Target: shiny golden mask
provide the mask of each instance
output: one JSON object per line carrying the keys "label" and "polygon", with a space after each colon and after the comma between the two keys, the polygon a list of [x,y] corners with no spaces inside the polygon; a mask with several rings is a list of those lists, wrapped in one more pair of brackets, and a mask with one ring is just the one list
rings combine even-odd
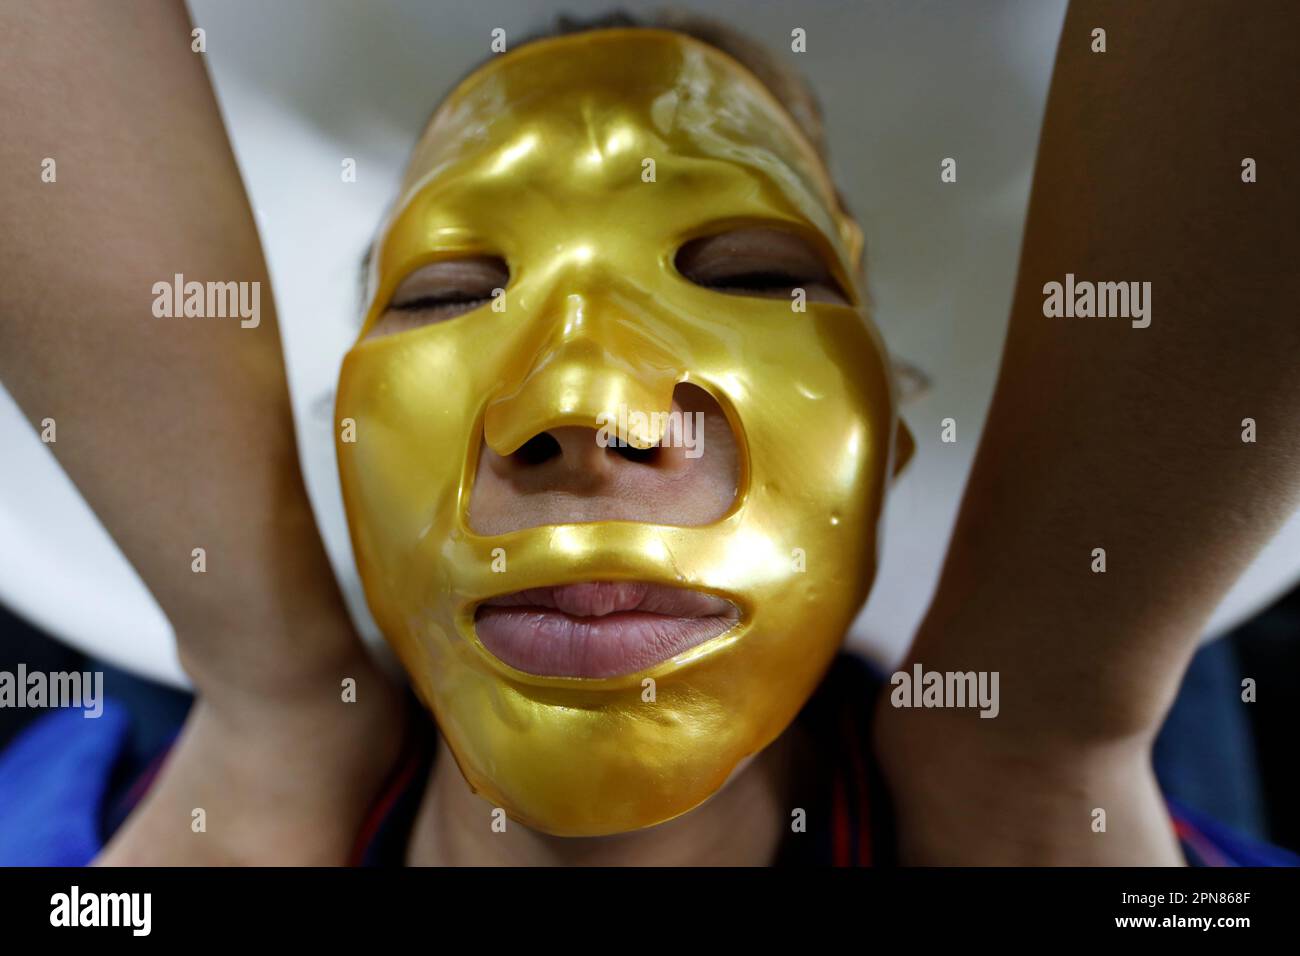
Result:
{"label": "shiny golden mask", "polygon": [[[475,72],[452,93],[417,146],[401,198],[376,247],[366,331],[379,319],[401,279],[430,262],[486,254],[506,260],[511,278],[496,308],[486,305],[447,321],[379,338],[359,340],[343,361],[336,416],[355,421],[355,439],[336,447],[354,548],[371,608],[475,791],[522,823],[556,835],[609,834],[659,823],[696,807],[720,787],[740,761],[769,744],[791,722],[830,664],[875,575],[876,529],[888,476],[896,418],[886,359],[855,287],[861,234],[840,208],[823,164],[791,118],[754,76],[722,52],[674,32],[620,28],[526,44]],[[619,407],[667,413],[679,382],[702,387],[721,405],[739,439],[741,480],[733,509],[712,525],[681,527],[614,521],[543,526],[492,537],[475,535],[466,517],[481,443],[506,456],[540,433],[568,424],[595,428],[598,418]],[[475,635],[474,608],[487,597],[529,588],[596,580],[636,580],[707,591],[735,603],[742,617],[730,631],[641,673],[615,678],[540,677],[514,670],[488,652]],[[673,265],[683,243],[734,227],[787,229],[815,243],[856,305],[809,302],[801,313],[789,301],[726,294],[688,282]],[[662,436],[646,432],[625,436],[641,448]]]}

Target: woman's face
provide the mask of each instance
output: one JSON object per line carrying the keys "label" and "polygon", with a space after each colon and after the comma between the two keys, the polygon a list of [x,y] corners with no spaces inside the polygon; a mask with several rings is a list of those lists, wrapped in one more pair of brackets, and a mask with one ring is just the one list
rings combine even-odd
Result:
{"label": "woman's face", "polygon": [[754,78],[718,51],[677,34],[613,29],[528,45],[478,71],[446,101],[416,149],[401,202],[377,248],[374,294],[361,339],[344,360],[337,416],[355,421],[355,441],[339,441],[340,470],[358,563],[372,609],[474,788],[523,823],[557,834],[605,834],[656,824],[695,807],[787,726],[819,681],[869,588],[895,419],[884,356],[854,288],[858,235],[838,206],[822,165],[787,115]]}

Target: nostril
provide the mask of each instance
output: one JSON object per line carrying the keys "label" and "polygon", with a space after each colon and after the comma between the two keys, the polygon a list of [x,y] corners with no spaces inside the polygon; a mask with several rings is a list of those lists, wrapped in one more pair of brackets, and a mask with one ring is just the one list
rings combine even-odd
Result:
{"label": "nostril", "polygon": [[523,465],[539,465],[561,455],[561,447],[559,441],[549,433],[543,432],[533,437],[510,456]]}
{"label": "nostril", "polygon": [[659,456],[660,448],[656,446],[642,449],[620,442],[611,445],[615,451],[627,461],[640,464],[653,464]]}

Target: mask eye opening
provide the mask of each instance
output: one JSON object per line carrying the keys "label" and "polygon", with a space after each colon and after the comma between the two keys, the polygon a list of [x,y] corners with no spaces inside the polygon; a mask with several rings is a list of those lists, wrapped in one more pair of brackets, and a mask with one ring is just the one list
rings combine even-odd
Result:
{"label": "mask eye opening", "polygon": [[512,276],[504,257],[487,254],[458,254],[454,256],[446,255],[415,265],[396,283],[365,337],[377,338],[447,321],[495,304],[508,290]]}
{"label": "mask eye opening", "polygon": [[807,301],[852,305],[853,297],[838,278],[838,270],[821,245],[794,230],[764,225],[717,230],[685,240],[673,256],[673,268],[685,280],[697,286],[730,295],[790,300],[796,289],[803,289]]}

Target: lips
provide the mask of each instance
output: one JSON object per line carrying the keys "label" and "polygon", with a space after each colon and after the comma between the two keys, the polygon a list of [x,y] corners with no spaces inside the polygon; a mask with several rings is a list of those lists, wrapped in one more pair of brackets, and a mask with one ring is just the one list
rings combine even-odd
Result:
{"label": "lips", "polygon": [[729,601],[701,592],[640,582],[588,582],[561,586],[534,588],[485,600],[477,609],[475,626],[479,639],[492,654],[515,669],[539,676],[602,678],[635,673],[662,662],[725,632],[739,620],[738,610]]}

